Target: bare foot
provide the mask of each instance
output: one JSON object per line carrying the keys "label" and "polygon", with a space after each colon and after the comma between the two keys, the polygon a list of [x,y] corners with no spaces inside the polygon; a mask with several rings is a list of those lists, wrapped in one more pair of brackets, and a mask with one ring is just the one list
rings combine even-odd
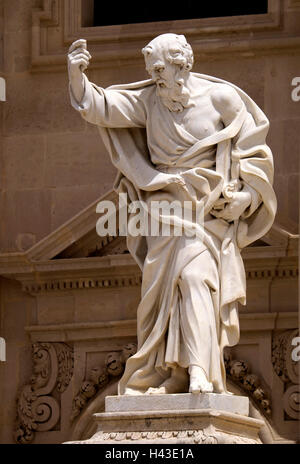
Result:
{"label": "bare foot", "polygon": [[124,392],[124,395],[130,395],[134,396],[141,395],[144,394],[140,392],[140,391],[129,388],[126,388]]}
{"label": "bare foot", "polygon": [[154,395],[163,394],[167,394],[166,387],[162,385],[158,387],[152,387],[148,388],[148,390],[144,393],[147,394]]}
{"label": "bare foot", "polygon": [[190,381],[190,383],[189,392],[194,394],[205,393],[209,393],[213,392],[213,386],[211,382],[208,382],[206,375],[204,371],[200,366],[193,365],[189,367]]}
{"label": "bare foot", "polygon": [[152,394],[150,395],[161,394],[169,394],[182,393],[187,391],[187,374],[186,369],[180,368],[172,369],[172,373],[170,377],[163,382],[159,387],[150,387],[146,392],[146,394]]}

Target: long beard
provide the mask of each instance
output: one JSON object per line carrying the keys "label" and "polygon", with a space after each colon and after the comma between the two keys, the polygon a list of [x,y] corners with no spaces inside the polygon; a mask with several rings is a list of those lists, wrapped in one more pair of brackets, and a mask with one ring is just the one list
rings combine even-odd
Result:
{"label": "long beard", "polygon": [[188,107],[188,103],[190,98],[190,92],[188,88],[184,84],[184,80],[182,76],[176,76],[174,80],[170,81],[163,81],[164,87],[157,84],[157,88],[156,93],[160,97],[163,104],[172,112],[181,112]]}

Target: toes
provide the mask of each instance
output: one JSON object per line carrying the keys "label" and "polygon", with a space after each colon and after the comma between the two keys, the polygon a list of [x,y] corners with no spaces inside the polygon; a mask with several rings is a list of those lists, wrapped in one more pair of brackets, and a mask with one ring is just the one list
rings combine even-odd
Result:
{"label": "toes", "polygon": [[189,393],[201,393],[201,389],[200,382],[199,382],[196,380],[195,380],[190,383]]}
{"label": "toes", "polygon": [[157,387],[159,388],[150,387],[146,392],[146,394],[153,395],[161,394],[165,394],[166,393],[164,388]]}
{"label": "toes", "polygon": [[208,382],[204,383],[198,382],[194,382],[196,383],[191,383],[189,389],[189,393],[197,394],[202,393],[212,393],[213,391],[213,387],[212,383]]}
{"label": "toes", "polygon": [[201,392],[200,388],[198,387],[190,387],[189,389],[189,393],[196,394],[200,394]]}
{"label": "toes", "polygon": [[206,389],[202,391],[205,393],[212,393],[213,391],[213,387],[211,386],[206,388],[204,388]]}
{"label": "toes", "polygon": [[157,388],[150,387],[146,392],[146,394],[155,394],[155,393],[157,389]]}

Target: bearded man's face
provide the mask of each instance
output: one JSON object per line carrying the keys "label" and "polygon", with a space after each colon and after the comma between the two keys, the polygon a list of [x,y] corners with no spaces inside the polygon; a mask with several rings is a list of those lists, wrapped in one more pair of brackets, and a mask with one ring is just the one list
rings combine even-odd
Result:
{"label": "bearded man's face", "polygon": [[184,84],[188,73],[182,66],[170,63],[165,57],[165,54],[163,50],[154,50],[146,59],[146,67],[148,72],[157,85],[157,95],[161,98],[164,105],[171,111],[180,112],[186,107],[189,99],[189,92],[187,88]]}

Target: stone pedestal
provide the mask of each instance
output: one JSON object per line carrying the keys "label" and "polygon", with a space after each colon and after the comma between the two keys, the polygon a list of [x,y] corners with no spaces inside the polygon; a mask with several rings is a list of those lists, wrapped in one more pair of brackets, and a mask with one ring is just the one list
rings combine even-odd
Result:
{"label": "stone pedestal", "polygon": [[105,412],[93,415],[98,424],[98,430],[91,439],[76,443],[95,444],[152,444],[230,444],[234,443],[257,444],[261,443],[258,434],[260,429],[263,425],[262,421],[248,417],[249,411],[249,401],[247,397],[209,393],[196,395],[192,394],[160,395],[125,396],[106,397]]}

